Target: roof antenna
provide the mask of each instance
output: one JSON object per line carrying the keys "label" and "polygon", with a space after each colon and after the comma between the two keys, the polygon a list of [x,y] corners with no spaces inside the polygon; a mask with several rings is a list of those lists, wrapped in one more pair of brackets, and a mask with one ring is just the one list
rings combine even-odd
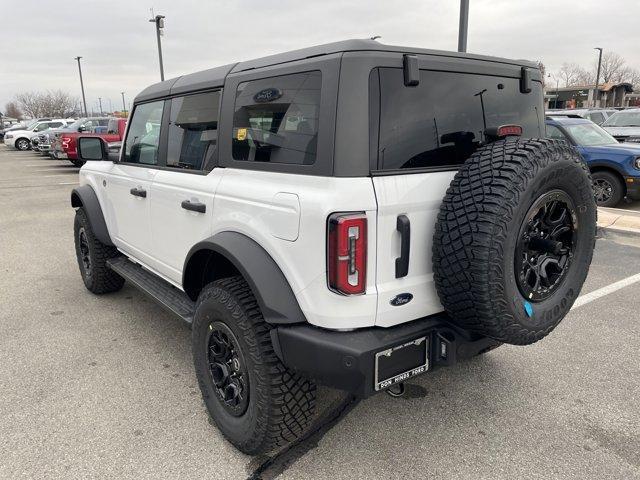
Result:
{"label": "roof antenna", "polygon": [[383,37],[379,36],[380,35],[374,35],[376,36],[370,37],[370,40],[376,40]]}

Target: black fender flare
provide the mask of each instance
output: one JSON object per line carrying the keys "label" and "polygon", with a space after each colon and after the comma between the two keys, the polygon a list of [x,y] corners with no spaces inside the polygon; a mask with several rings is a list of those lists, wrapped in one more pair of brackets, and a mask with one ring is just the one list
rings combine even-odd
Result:
{"label": "black fender flare", "polygon": [[279,267],[267,251],[251,238],[238,232],[226,231],[215,234],[209,238],[198,243],[191,248],[185,260],[183,271],[183,286],[185,282],[185,277],[191,257],[197,252],[203,250],[211,250],[223,256],[234,265],[248,283],[257,301],[266,322],[272,324],[290,324],[307,322],[289,283]]}
{"label": "black fender flare", "polygon": [[109,246],[115,246],[111,240],[100,204],[94,189],[89,185],[84,185],[73,189],[71,195],[71,206],[75,208],[83,207],[86,213],[94,235],[102,243]]}

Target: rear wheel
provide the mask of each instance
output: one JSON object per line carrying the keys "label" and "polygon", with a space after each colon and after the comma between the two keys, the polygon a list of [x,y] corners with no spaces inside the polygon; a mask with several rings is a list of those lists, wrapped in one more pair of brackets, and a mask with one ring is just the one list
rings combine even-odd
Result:
{"label": "rear wheel", "polygon": [[597,171],[592,174],[595,198],[598,206],[607,207],[614,207],[620,203],[624,196],[624,186],[622,180],[616,174],[606,171]]}
{"label": "rear wheel", "polygon": [[224,436],[242,452],[252,455],[265,453],[299,437],[305,432],[314,415],[316,387],[313,382],[289,370],[280,362],[273,349],[270,333],[271,328],[264,320],[254,297],[247,283],[240,277],[233,277],[213,282],[203,289],[198,299],[192,334],[192,345],[195,370],[204,401],[209,413]]}
{"label": "rear wheel", "polygon": [[560,140],[506,140],[488,144],[471,156],[456,175],[443,201],[436,226],[433,247],[434,277],[440,300],[454,322],[466,329],[510,344],[530,344],[550,333],[566,314],[577,297],[588,272],[595,241],[596,221],[596,207],[588,169],[575,150]]}

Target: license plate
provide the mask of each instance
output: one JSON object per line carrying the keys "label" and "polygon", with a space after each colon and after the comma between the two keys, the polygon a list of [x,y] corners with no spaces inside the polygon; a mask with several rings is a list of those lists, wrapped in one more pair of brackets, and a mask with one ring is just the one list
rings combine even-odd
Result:
{"label": "license plate", "polygon": [[377,353],[375,357],[375,377],[374,379],[376,391],[387,388],[391,386],[423,373],[427,371],[429,367],[429,337],[425,336],[388,349]]}

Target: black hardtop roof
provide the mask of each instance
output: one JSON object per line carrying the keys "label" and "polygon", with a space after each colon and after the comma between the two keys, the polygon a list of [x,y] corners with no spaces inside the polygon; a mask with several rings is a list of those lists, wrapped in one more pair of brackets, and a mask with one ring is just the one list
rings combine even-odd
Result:
{"label": "black hardtop roof", "polygon": [[154,84],[145,89],[135,98],[134,102],[140,102],[171,95],[195,91],[214,86],[222,86],[227,75],[233,73],[301,60],[307,58],[354,51],[365,51],[394,52],[406,54],[419,54],[470,59],[528,67],[537,68],[535,63],[524,60],[515,60],[489,56],[465,53],[409,47],[385,45],[371,39],[353,39],[304,48],[267,56],[260,58],[222,66],[178,77]]}

